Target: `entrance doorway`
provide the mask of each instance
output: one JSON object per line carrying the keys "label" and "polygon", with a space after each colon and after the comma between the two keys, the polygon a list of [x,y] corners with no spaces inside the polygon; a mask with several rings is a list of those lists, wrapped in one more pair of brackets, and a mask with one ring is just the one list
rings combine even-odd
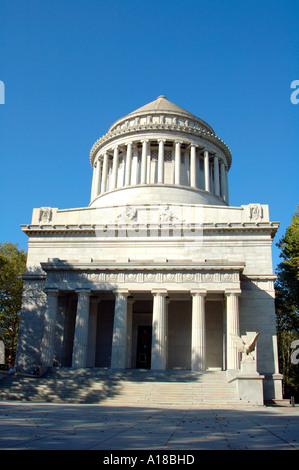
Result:
{"label": "entrance doorway", "polygon": [[137,345],[136,364],[136,368],[141,368],[150,369],[151,365],[151,356],[152,334],[152,326],[147,326],[149,325],[144,326],[138,325]]}

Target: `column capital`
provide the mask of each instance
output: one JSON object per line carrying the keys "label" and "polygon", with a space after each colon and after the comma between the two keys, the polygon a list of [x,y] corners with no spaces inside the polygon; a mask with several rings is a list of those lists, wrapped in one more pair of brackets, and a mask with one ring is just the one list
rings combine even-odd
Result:
{"label": "column capital", "polygon": [[192,296],[197,295],[199,295],[205,297],[207,294],[207,290],[205,289],[192,289],[190,292]]}
{"label": "column capital", "polygon": [[179,139],[175,139],[175,144],[183,144],[184,142],[183,141]]}
{"label": "column capital", "polygon": [[166,141],[167,140],[163,138],[159,138],[156,140],[160,143],[161,142],[165,143]]}
{"label": "column capital", "polygon": [[49,294],[54,296],[57,295],[58,297],[59,293],[59,289],[55,288],[48,287],[44,289],[44,291],[48,296]]}
{"label": "column capital", "polygon": [[168,293],[167,289],[157,288],[155,288],[151,290],[151,292],[153,295],[158,294],[167,296],[168,294]]}
{"label": "column capital", "polygon": [[128,305],[132,304],[132,306],[135,302],[134,296],[133,298],[129,293],[129,296],[127,298]]}
{"label": "column capital", "polygon": [[90,299],[90,303],[93,305],[98,305],[101,301],[102,300],[98,297],[91,297]]}
{"label": "column capital", "polygon": [[226,289],[224,293],[226,297],[227,296],[233,295],[237,296],[240,296],[242,292],[241,289]]}
{"label": "column capital", "polygon": [[76,289],[75,291],[78,295],[79,296],[80,294],[91,295],[91,290],[86,288],[78,288],[80,289]]}
{"label": "column capital", "polygon": [[148,143],[149,141],[149,139],[144,138],[139,141],[143,144],[144,143]]}
{"label": "column capital", "polygon": [[130,295],[130,291],[128,289],[124,288],[115,288],[117,289],[113,289],[113,293],[116,295],[124,295],[128,296]]}

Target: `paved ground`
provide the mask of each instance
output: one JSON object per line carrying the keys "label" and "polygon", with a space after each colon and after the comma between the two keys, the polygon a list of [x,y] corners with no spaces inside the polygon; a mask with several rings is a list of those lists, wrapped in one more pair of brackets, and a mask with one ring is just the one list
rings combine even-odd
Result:
{"label": "paved ground", "polygon": [[119,450],[124,451],[144,449],[149,451],[202,450],[299,450],[299,407],[271,407],[220,409],[191,408],[181,409],[160,408],[108,407],[97,405],[38,404],[16,402],[0,402],[0,450],[7,450]]}

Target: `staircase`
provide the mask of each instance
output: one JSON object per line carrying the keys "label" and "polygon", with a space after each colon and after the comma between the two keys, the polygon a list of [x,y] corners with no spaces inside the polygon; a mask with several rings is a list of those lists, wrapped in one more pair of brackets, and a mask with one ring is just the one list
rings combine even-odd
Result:
{"label": "staircase", "polygon": [[0,400],[13,400],[37,402],[102,404],[101,405],[150,407],[161,406],[234,406],[247,404],[238,398],[235,385],[227,382],[226,371],[208,371],[204,373],[199,373],[179,370],[171,371],[131,370],[91,369],[83,369],[53,368],[47,374],[40,378],[28,376],[5,376],[0,382]]}

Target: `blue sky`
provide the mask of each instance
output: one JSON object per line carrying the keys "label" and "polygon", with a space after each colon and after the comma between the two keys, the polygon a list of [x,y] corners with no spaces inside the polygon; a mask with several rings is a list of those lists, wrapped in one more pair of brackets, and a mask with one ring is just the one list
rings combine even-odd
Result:
{"label": "blue sky", "polygon": [[299,79],[299,0],[249,0],[245,1],[233,0],[138,0],[0,0],[0,79],[5,85],[5,104],[0,105],[1,211],[0,242],[12,241],[27,250],[27,238],[20,229],[20,224],[31,222],[32,208],[47,206],[62,208],[86,207],[89,202],[92,172],[89,160],[89,152],[94,142],[105,133],[114,121],[163,94],[171,101],[208,122],[231,149],[233,162],[229,175],[230,204],[234,206],[256,202],[270,205],[270,219],[282,223],[273,243],[274,267],[279,260],[275,244],[284,233],[299,202],[298,180],[299,170],[299,106],[291,103],[291,82]]}

